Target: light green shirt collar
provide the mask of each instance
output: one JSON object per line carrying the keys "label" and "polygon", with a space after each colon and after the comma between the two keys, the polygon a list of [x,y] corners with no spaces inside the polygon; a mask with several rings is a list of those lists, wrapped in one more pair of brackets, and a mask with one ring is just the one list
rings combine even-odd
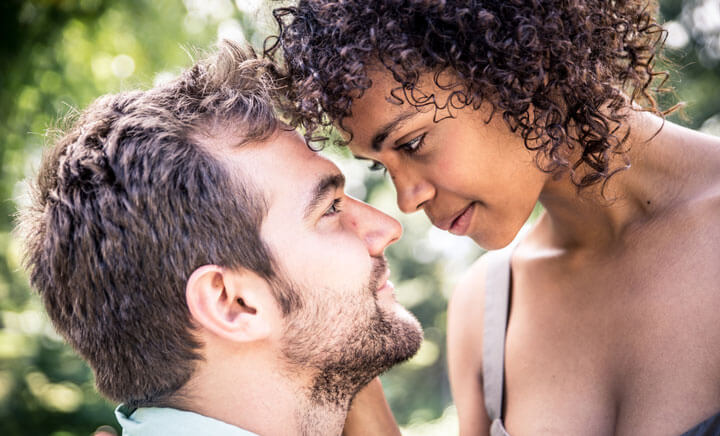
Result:
{"label": "light green shirt collar", "polygon": [[123,436],[196,436],[201,435],[224,436],[257,436],[256,434],[218,420],[195,413],[171,408],[141,408],[131,411],[122,404],[115,409],[116,417],[123,430]]}

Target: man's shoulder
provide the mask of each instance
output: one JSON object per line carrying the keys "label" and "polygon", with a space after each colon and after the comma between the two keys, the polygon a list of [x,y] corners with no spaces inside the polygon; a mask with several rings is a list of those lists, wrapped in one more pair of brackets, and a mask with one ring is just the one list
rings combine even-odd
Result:
{"label": "man's shoulder", "polygon": [[123,430],[123,436],[186,436],[201,434],[211,434],[219,436],[257,436],[256,434],[225,422],[193,412],[173,408],[161,407],[143,407],[135,409],[130,408],[125,405],[119,405],[115,411],[116,417]]}

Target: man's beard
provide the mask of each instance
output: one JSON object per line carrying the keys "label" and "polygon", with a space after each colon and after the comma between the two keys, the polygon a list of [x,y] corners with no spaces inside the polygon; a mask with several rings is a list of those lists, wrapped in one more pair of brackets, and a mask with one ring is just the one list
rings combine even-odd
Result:
{"label": "man's beard", "polygon": [[318,405],[348,407],[353,396],[375,377],[395,365],[413,356],[420,347],[422,340],[422,330],[417,320],[404,309],[400,312],[383,310],[378,303],[376,291],[386,270],[386,261],[382,258],[376,258],[372,274],[367,284],[350,295],[340,295],[343,301],[332,300],[339,295],[331,291],[316,293],[305,292],[299,295],[310,295],[305,300],[302,308],[289,316],[283,342],[283,352],[288,363],[294,367],[310,368],[315,375],[309,394],[309,400]]}

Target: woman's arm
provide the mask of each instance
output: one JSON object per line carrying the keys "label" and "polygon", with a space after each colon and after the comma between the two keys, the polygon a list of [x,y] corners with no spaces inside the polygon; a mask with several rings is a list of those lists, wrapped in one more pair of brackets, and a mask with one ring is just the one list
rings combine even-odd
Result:
{"label": "woman's arm", "polygon": [[352,402],[345,424],[342,436],[400,436],[401,434],[384,394],[380,379],[377,377],[372,381],[356,395]]}
{"label": "woman's arm", "polygon": [[485,408],[482,381],[482,345],[484,310],[485,258],[480,258],[471,268],[456,287],[451,298],[448,310],[448,323],[447,336],[449,376],[453,398],[458,411],[460,436],[488,436],[490,424]]}

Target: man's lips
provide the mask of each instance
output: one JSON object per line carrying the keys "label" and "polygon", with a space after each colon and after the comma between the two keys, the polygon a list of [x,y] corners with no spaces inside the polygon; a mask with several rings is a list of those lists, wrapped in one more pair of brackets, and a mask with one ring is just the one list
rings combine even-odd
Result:
{"label": "man's lips", "polygon": [[437,221],[431,220],[435,226],[442,230],[447,231],[453,226],[458,218],[470,208],[474,206],[474,202],[460,210],[453,215],[446,219]]}
{"label": "man's lips", "polygon": [[390,273],[390,269],[386,269],[385,273],[383,274],[378,282],[378,288],[376,289],[376,293],[390,289],[388,290],[390,290],[394,289],[393,284],[389,281]]}

